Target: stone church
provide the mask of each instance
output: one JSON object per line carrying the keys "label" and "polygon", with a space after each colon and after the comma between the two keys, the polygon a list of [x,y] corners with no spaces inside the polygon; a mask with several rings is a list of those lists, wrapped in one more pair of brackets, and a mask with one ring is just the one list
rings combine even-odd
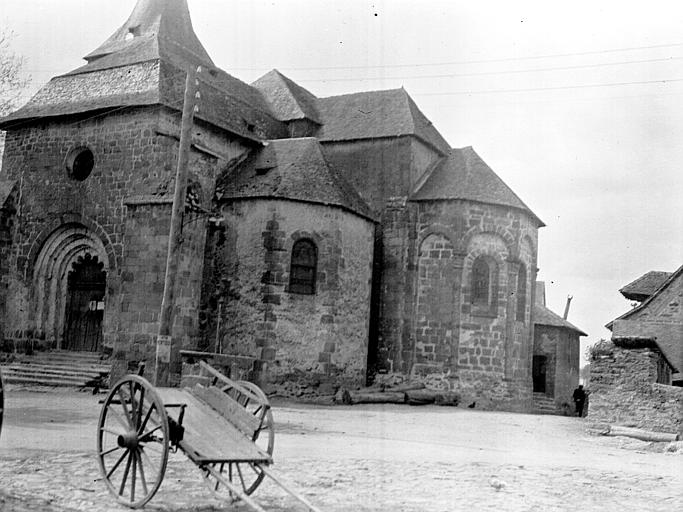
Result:
{"label": "stone church", "polygon": [[0,184],[0,275],[2,286],[0,316],[5,344],[30,343],[65,350],[111,353],[114,374],[131,370],[141,360],[153,365],[164,281],[186,69],[201,66],[189,161],[189,179],[174,303],[172,370],[177,381],[182,369],[181,351],[220,352],[245,376],[276,390],[317,387],[360,386],[379,378],[402,376],[477,398],[493,407],[527,411],[531,403],[534,311],[538,232],[543,223],[471,147],[452,149],[403,88],[319,98],[274,69],[249,86],[216,67],[193,31],[186,0],[139,0],[129,19],[85,59],[84,66],[52,79],[23,107],[0,121],[7,138]]}

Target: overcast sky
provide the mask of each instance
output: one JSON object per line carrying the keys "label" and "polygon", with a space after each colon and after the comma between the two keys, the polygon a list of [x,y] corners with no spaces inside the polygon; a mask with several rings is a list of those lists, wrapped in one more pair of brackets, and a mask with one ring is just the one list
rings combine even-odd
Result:
{"label": "overcast sky", "polygon": [[[358,91],[404,87],[453,147],[471,146],[548,226],[540,230],[539,279],[546,281],[548,306],[561,315],[568,295],[573,296],[569,320],[589,334],[583,345],[610,336],[604,325],[631,307],[617,290],[649,270],[673,271],[683,263],[683,24],[683,5],[678,2],[591,1],[557,2],[539,1],[319,0],[188,0],[196,33],[218,66],[248,83],[275,67],[319,97]],[[82,57],[97,47],[127,19],[136,0],[0,0],[0,23],[16,33],[12,47],[27,58],[26,70],[33,76],[31,94],[51,77],[80,66]]]}

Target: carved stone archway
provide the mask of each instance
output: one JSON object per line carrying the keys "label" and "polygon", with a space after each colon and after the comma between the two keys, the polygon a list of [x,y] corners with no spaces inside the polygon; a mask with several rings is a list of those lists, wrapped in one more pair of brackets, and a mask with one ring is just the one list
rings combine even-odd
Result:
{"label": "carved stone archway", "polygon": [[[81,224],[69,223],[59,227],[46,238],[37,255],[33,268],[32,306],[31,311],[35,334],[49,342],[54,348],[66,348],[64,344],[64,334],[67,327],[68,306],[70,299],[70,293],[74,290],[72,272],[77,271],[84,262],[97,260],[97,268],[107,276],[109,260],[104,243],[92,230]],[[72,283],[70,288],[69,277],[72,273]],[[94,305],[102,310],[103,304]],[[102,300],[106,293],[106,284]],[[99,299],[95,302],[105,302]]]}

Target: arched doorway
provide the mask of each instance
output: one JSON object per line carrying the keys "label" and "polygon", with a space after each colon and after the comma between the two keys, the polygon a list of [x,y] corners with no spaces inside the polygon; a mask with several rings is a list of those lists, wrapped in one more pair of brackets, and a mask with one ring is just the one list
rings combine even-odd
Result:
{"label": "arched doorway", "polygon": [[106,289],[106,274],[103,263],[95,256],[88,253],[80,257],[72,265],[72,270],[68,272],[65,320],[65,325],[62,348],[66,350],[85,351],[99,351],[102,340],[102,324],[104,312],[104,300]]}
{"label": "arched doorway", "polygon": [[31,314],[36,336],[46,340],[50,346],[60,349],[97,351],[101,348],[102,328],[106,315],[105,307],[109,261],[103,241],[90,229],[79,223],[67,223],[52,232],[43,243],[36,257],[33,271],[32,308]]}

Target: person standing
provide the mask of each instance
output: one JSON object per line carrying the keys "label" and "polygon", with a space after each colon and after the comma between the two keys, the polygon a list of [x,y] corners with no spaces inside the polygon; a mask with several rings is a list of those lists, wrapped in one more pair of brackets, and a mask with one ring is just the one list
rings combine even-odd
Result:
{"label": "person standing", "polygon": [[583,385],[579,385],[573,392],[573,399],[575,406],[576,413],[579,417],[583,417],[584,408],[587,394],[585,390],[583,389]]}

